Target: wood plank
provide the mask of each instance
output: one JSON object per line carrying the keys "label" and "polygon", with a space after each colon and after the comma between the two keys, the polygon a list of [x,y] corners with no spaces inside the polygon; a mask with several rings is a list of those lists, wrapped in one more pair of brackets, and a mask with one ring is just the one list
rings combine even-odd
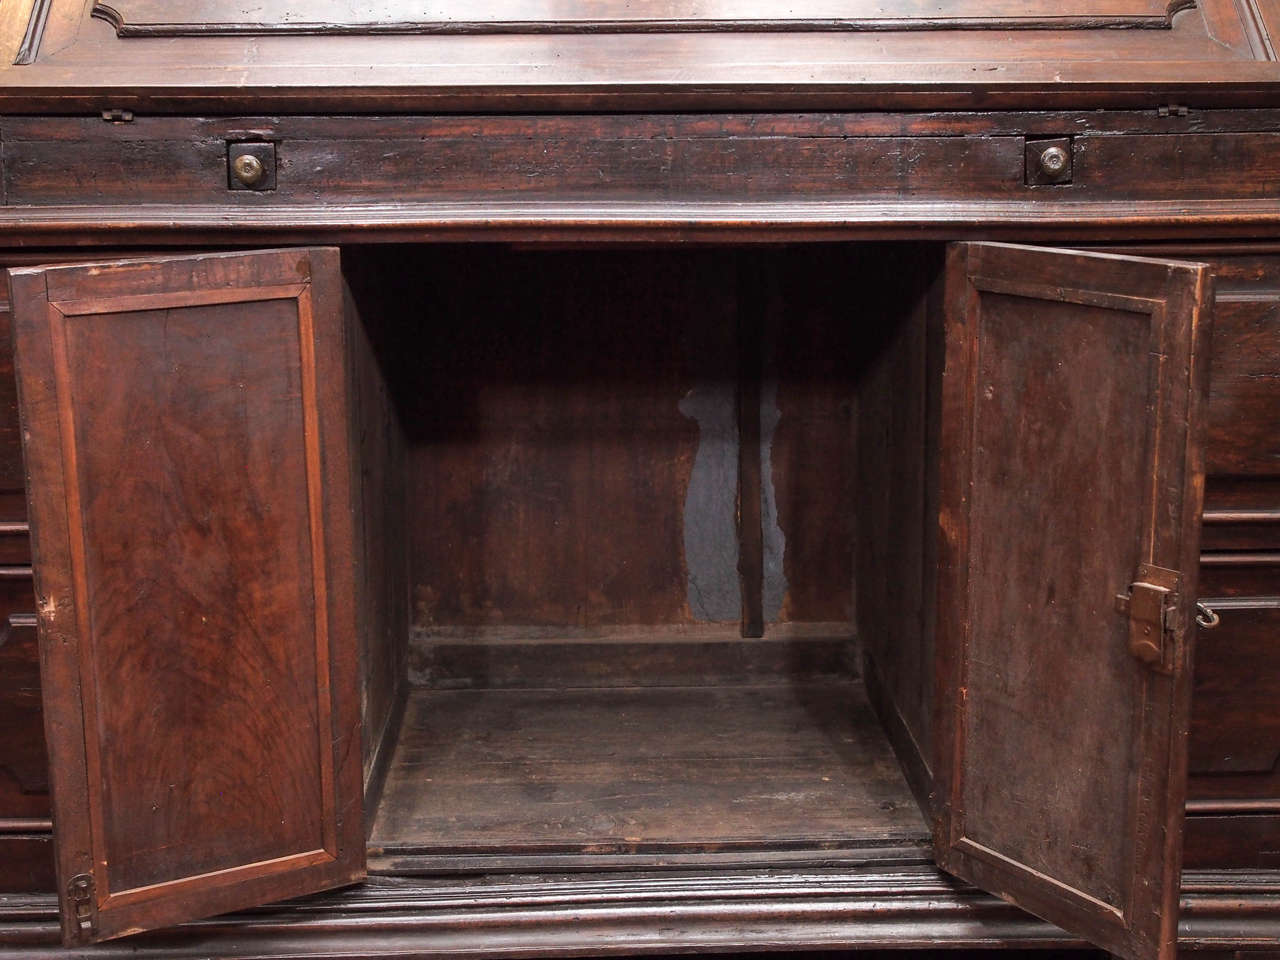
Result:
{"label": "wood plank", "polygon": [[918,839],[926,833],[923,820],[858,684],[849,683],[745,688],[443,692],[415,689],[370,844],[385,850],[403,845],[459,853],[482,850],[612,851],[657,845],[711,851],[729,844],[825,843],[860,839]]}
{"label": "wood plank", "polygon": [[350,446],[352,459],[358,466],[352,473],[359,507],[354,511],[356,548],[359,554],[356,610],[363,689],[361,696],[366,820],[368,826],[398,727],[407,681],[409,623],[407,459],[406,441],[375,341],[384,338],[386,324],[393,323],[397,313],[388,309],[377,273],[349,269],[344,287],[348,373],[350,380]]}
{"label": "wood plank", "polygon": [[743,641],[739,631],[722,625],[663,628],[643,626],[613,631],[591,631],[589,636],[570,637],[563,629],[550,628],[526,631],[523,640],[515,635],[522,631],[507,627],[440,629],[416,635],[410,653],[410,675],[414,683],[439,689],[682,686],[754,685],[787,679],[792,682],[839,681],[856,676],[850,627],[846,624],[771,625],[766,638]]}
{"label": "wood plank", "polygon": [[[732,430],[733,316],[732,257],[719,252],[576,251],[568,253],[435,248],[413,252],[395,293],[400,322],[411,336],[398,338],[396,380],[411,445],[409,453],[414,627],[428,632],[437,625],[517,624],[586,627],[737,619],[739,612],[732,556],[709,560],[735,588],[729,602],[695,608],[687,542],[705,508],[687,505],[700,445],[720,456],[719,437],[704,438],[696,415],[703,392],[727,383],[726,427]],[[733,551],[732,486],[723,495],[723,546]]]}
{"label": "wood plank", "polygon": [[736,511],[738,542],[738,570],[741,593],[741,635],[745,638],[760,638],[764,633],[765,551],[763,526],[764,490],[761,428],[763,327],[765,286],[761,275],[739,261],[736,343],[737,347],[736,410],[738,445]]}

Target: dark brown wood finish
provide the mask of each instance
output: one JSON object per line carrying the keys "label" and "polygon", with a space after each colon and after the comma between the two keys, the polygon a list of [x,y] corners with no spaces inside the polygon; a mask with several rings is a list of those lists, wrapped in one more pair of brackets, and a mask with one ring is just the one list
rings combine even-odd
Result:
{"label": "dark brown wood finish", "polygon": [[[934,843],[940,865],[1125,957],[1172,957],[1175,946],[1195,571],[1203,480],[1201,421],[1207,362],[1211,281],[1206,266],[984,244],[958,244],[949,253],[945,312],[947,351],[942,393],[941,515],[938,633],[937,818]],[[1115,598],[1141,577],[1143,563],[1178,571],[1179,590],[1170,613],[1168,674],[1129,653],[1129,618],[1117,611]]]}
{"label": "dark brown wood finish", "polygon": [[[374,851],[393,879],[79,952],[160,957],[518,957],[796,948],[1084,946],[1061,930],[932,871],[888,739],[922,805],[940,797],[940,862],[1124,956],[1172,952],[1185,773],[1188,863],[1253,869],[1185,878],[1180,946],[1220,953],[1280,943],[1277,849],[1275,601],[1280,592],[1279,330],[1280,0],[472,0],[468,2],[13,0],[0,6],[0,246],[59,248],[44,261],[0,253],[0,266],[114,258],[99,247],[347,243],[345,292],[330,253],[195,258],[186,265],[49,270],[39,298],[100,308],[103,285],[166,284],[221,301],[27,315],[22,358],[41,602],[31,588],[19,427],[0,346],[0,584],[0,667],[0,889],[52,884],[30,634],[42,622],[64,896],[74,874],[91,871],[110,934],[351,879],[386,776]],[[1177,242],[1218,277],[1208,413],[1199,408],[1212,284],[1194,268],[981,247],[959,254],[979,280],[937,284],[943,242]],[[1179,571],[1179,602],[1162,675],[1129,656],[1130,627],[1115,605],[1142,559]],[[60,933],[52,898],[0,895],[0,958],[50,954]],[[319,313],[310,342],[289,299],[264,299],[253,276],[306,261]],[[1196,596],[1216,604],[1223,623],[1202,637],[1192,684],[1188,630]],[[269,165],[260,189],[240,189],[230,165],[242,142]],[[338,843],[343,856],[294,878],[268,871]],[[1206,463],[1204,546],[1196,585],[1197,478]],[[651,245],[649,249],[498,249],[498,243]],[[945,314],[977,321],[944,358]],[[1042,143],[1064,146],[1061,177],[1036,166]],[[937,241],[928,245],[780,243],[857,240]]]}
{"label": "dark brown wood finish", "polygon": [[[46,722],[52,765],[65,936],[70,943],[96,940],[353,881],[363,875],[356,633],[342,296],[336,250],[213,255],[11,271],[35,559]],[[79,885],[90,895],[80,908],[68,892]]]}
{"label": "dark brown wood finish", "polygon": [[35,602],[30,567],[0,567],[0,674],[4,679],[0,692],[0,818],[47,820],[50,814],[48,791],[48,759],[44,744],[38,646],[36,640]]}
{"label": "dark brown wood finish", "polygon": [[1206,477],[1200,596],[1221,616],[1219,626],[1198,632],[1189,746],[1188,818],[1186,825],[1186,862],[1189,867],[1274,867],[1280,843],[1280,699],[1277,688],[1280,623],[1276,616],[1280,583],[1280,463],[1275,446],[1274,414],[1280,405],[1279,339],[1280,258],[1274,245],[1255,244],[1250,246],[1188,245],[1136,248],[1133,253],[1193,258],[1211,264],[1215,277],[1214,325],[1206,445]]}
{"label": "dark brown wood finish", "polygon": [[[462,202],[622,204],[656,196],[670,203],[793,201],[1026,201],[1046,205],[1110,200],[1137,203],[1275,199],[1269,186],[1279,171],[1280,116],[1273,111],[1197,111],[1194,121],[1148,113],[1084,114],[827,114],[384,117],[331,118],[254,116],[220,119],[141,117],[118,125],[91,118],[4,118],[4,207],[51,208],[66,205],[137,205],[135,173],[141,163],[156,173],[145,194],[146,204],[259,212],[308,209],[339,204],[454,204]],[[276,144],[275,187],[263,192],[228,189],[228,143],[262,140]],[[1037,187],[1026,175],[1026,138],[1031,135],[1073,137],[1073,172],[1067,184]]]}
{"label": "dark brown wood finish", "polygon": [[934,326],[929,322],[942,274],[941,251],[935,248],[907,248],[885,262],[879,272],[886,279],[867,299],[869,318],[878,321],[864,325],[856,355],[861,368],[858,382],[856,435],[857,481],[853,509],[857,516],[855,584],[857,628],[865,654],[867,687],[915,792],[924,804],[932,788],[934,696],[935,686],[933,611],[935,552],[936,443],[937,363]]}
{"label": "dark brown wood finish", "polygon": [[1275,678],[1280,675],[1280,596],[1262,597],[1206,597],[1206,601],[1223,621],[1216,629],[1201,631],[1196,660],[1195,687],[1190,746],[1190,771],[1206,776],[1194,782],[1194,795],[1239,798],[1269,798],[1280,812],[1280,721],[1275,702]]}
{"label": "dark brown wood finish", "polygon": [[[731,870],[657,874],[653,872],[540,877],[525,875],[431,879],[377,877],[355,888],[98,946],[91,955],[102,960],[197,960],[214,956],[253,960],[276,960],[280,957],[421,960],[439,956],[507,958],[728,953],[740,949],[747,929],[754,945],[778,950],[825,951],[817,956],[835,960],[838,950],[857,950],[850,960],[925,960],[941,953],[963,960],[994,956],[1018,960],[1066,960],[1058,951],[1083,949],[1088,945],[1043,921],[926,866],[875,863],[849,867],[787,871]],[[1266,916],[1267,904],[1280,891],[1273,873],[1217,871],[1188,874],[1182,902],[1187,956],[1216,960],[1261,960],[1272,935]],[[64,960],[69,953],[58,945],[57,904],[51,896],[0,899],[3,960]],[[1095,960],[1096,953],[1084,953],[1075,960]]]}
{"label": "dark brown wood finish", "polygon": [[461,863],[472,871],[479,856],[495,861],[521,855],[553,864],[557,855],[660,854],[666,862],[696,864],[708,853],[750,861],[776,850],[838,850],[859,844],[888,847],[893,857],[914,844],[920,858],[928,830],[857,683],[847,680],[828,684],[772,683],[758,686],[604,689],[414,691],[371,841],[375,868],[392,869],[405,858],[417,873]]}
{"label": "dark brown wood finish", "polygon": [[294,111],[301,105],[340,112],[483,109],[503,110],[706,109],[717,104],[756,110],[769,104],[968,107],[976,97],[1003,107],[1068,101],[1087,106],[1147,103],[1152,95],[1224,102],[1275,97],[1278,83],[1271,37],[1276,17],[1275,4],[1203,0],[1194,6],[1150,0],[1074,0],[1070,4],[993,2],[901,3],[887,6],[852,0],[807,0],[782,10],[760,0],[738,0],[695,8],[670,0],[602,4],[490,1],[459,13],[446,5],[267,4],[245,12],[199,1],[170,6],[138,0],[91,5],[73,0],[25,0],[0,15],[0,55],[7,64],[0,104],[10,109],[70,111],[121,108],[232,110],[254,103]]}
{"label": "dark brown wood finish", "polygon": [[[385,358],[380,358],[372,338],[396,315],[375,297],[360,297],[344,282],[345,331],[350,392],[350,453],[359,469],[353,471],[354,501],[357,636],[360,643],[361,717],[366,830],[370,828],[380,789],[401,723],[407,688],[410,604],[408,539],[404,532],[409,521],[405,437],[384,371]],[[377,312],[380,320],[366,322],[357,306],[358,302]]]}

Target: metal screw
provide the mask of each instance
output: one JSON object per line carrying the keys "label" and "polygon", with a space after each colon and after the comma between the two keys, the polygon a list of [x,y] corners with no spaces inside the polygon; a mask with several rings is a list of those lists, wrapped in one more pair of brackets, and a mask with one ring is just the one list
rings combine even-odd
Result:
{"label": "metal screw", "polygon": [[1053,146],[1046,149],[1040,154],[1039,163],[1042,172],[1046,175],[1052,177],[1060,176],[1068,167],[1069,157],[1065,149],[1060,146]]}
{"label": "metal screw", "polygon": [[262,179],[265,173],[264,165],[259,158],[250,154],[242,154],[235,157],[232,162],[232,173],[236,180],[245,186],[252,187]]}

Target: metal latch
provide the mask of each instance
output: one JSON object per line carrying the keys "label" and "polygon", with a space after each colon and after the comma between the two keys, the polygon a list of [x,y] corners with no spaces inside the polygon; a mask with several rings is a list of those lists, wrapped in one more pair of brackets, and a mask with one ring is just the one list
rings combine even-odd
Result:
{"label": "metal latch", "polygon": [[90,874],[81,874],[73,877],[68,884],[67,895],[72,915],[80,934],[95,935],[97,927],[96,906],[94,902],[94,880]]}
{"label": "metal latch", "polygon": [[1129,623],[1129,650],[1134,657],[1160,672],[1169,673],[1173,670],[1177,601],[1181,574],[1177,571],[1144,563],[1139,565],[1137,579],[1130,586],[1128,594],[1116,596],[1116,607],[1119,612],[1127,614]]}
{"label": "metal latch", "polygon": [[111,123],[131,123],[134,119],[133,111],[116,108],[101,111],[101,116],[104,121]]}

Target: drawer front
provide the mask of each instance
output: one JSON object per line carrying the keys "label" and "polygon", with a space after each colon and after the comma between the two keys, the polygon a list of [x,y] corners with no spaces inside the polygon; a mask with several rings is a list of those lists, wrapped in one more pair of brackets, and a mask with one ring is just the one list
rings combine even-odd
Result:
{"label": "drawer front", "polygon": [[1263,476],[1209,476],[1206,481],[1202,549],[1207,552],[1263,552],[1280,550],[1280,478]]}
{"label": "drawer front", "polygon": [[[1280,477],[1280,290],[1228,288],[1220,291],[1215,302],[1206,469],[1210,475]],[[1271,505],[1280,509],[1280,482]]]}
{"label": "drawer front", "polygon": [[[1152,111],[1107,113],[1003,114],[868,113],[354,117],[138,118],[117,125],[87,118],[0,118],[5,206],[18,207],[161,204],[241,211],[247,223],[265,209],[321,209],[338,204],[392,204],[543,201],[596,203],[669,202],[993,200],[1049,205],[1079,201],[1108,201],[1126,205],[1141,201],[1270,200],[1280,176],[1280,122],[1274,112],[1229,112],[1218,117],[1219,133],[1192,127],[1190,120],[1159,118]],[[1066,182],[1046,181],[1035,170],[1037,141],[1069,140]],[[231,165],[244,149],[261,149],[264,171],[245,186]]]}
{"label": "drawer front", "polygon": [[29,568],[0,567],[0,818],[45,818],[49,817],[48,775],[41,706],[40,679],[33,587]]}
{"label": "drawer front", "polygon": [[1189,750],[1188,812],[1184,856],[1187,869],[1280,868],[1280,598],[1239,595],[1257,588],[1269,568],[1273,586],[1279,568],[1258,566],[1235,578],[1231,567],[1219,567],[1208,581],[1223,594],[1211,602],[1222,621],[1215,630],[1201,630],[1197,639]]}
{"label": "drawer front", "polygon": [[1201,631],[1197,639],[1190,745],[1190,769],[1193,774],[1254,774],[1249,793],[1280,796],[1280,698],[1277,694],[1277,680],[1280,676],[1280,597],[1223,600],[1213,605],[1222,620],[1217,629]]}
{"label": "drawer front", "polygon": [[1271,550],[1206,552],[1201,555],[1199,595],[1203,598],[1220,598],[1273,597],[1280,594],[1280,548]]}
{"label": "drawer front", "polygon": [[1189,869],[1280,869],[1280,814],[1238,815],[1223,815],[1208,814],[1188,816],[1184,838],[1184,868]]}

